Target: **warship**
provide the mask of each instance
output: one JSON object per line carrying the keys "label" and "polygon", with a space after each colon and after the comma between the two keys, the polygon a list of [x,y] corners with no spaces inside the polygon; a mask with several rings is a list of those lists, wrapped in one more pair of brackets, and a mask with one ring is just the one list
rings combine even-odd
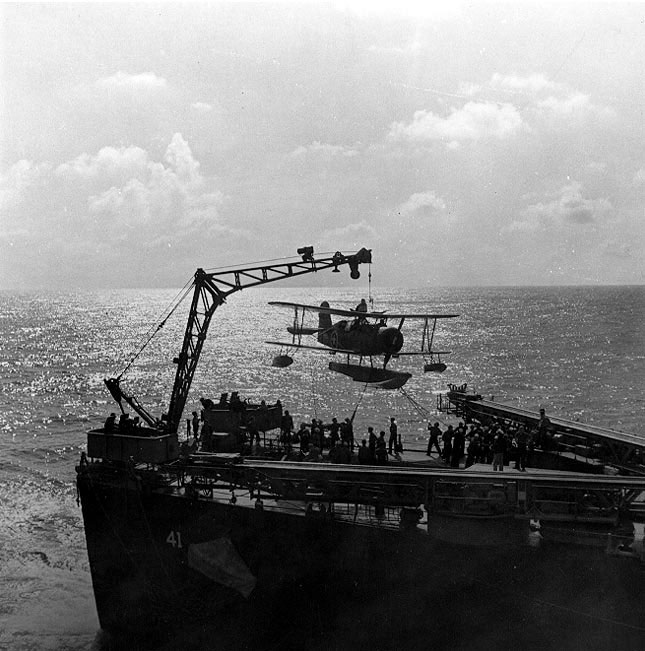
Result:
{"label": "warship", "polygon": [[[642,438],[552,417],[547,439],[532,447],[530,467],[494,472],[486,462],[451,467],[420,448],[390,455],[386,463],[358,463],[357,452],[348,449],[347,463],[327,451],[328,443],[305,457],[294,449],[283,398],[250,403],[230,387],[216,387],[220,401],[203,399],[199,425],[182,417],[214,311],[236,291],[348,265],[352,279],[360,277],[359,267],[372,261],[370,250],[318,258],[311,247],[303,247],[294,261],[211,272],[197,269],[192,286],[192,299],[167,412],[157,417],[121,387],[120,376],[104,382],[123,413],[87,433],[87,447],[76,470],[99,626],[123,648],[164,648],[333,649],[509,648],[521,645],[536,648],[643,648],[645,588],[643,537],[645,473]],[[539,429],[542,415],[483,399],[465,386],[450,385],[438,398],[436,408],[464,422]],[[374,381],[398,387],[398,376],[383,376],[380,369]],[[273,365],[288,366],[288,355],[279,355]],[[364,368],[354,378],[367,382]],[[363,315],[348,311],[358,324]],[[135,411],[136,422],[124,415]],[[354,373],[350,364],[340,372]]]}

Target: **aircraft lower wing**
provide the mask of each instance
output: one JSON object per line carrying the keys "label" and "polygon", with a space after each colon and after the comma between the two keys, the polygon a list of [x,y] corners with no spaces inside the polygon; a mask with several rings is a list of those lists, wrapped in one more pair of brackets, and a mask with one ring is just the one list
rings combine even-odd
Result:
{"label": "aircraft lower wing", "polygon": [[306,345],[300,344],[296,344],[292,342],[264,341],[266,344],[279,346],[287,348],[304,349],[312,350],[330,353],[336,353],[358,355],[357,351],[328,347]]}
{"label": "aircraft lower wing", "polygon": [[403,352],[392,354],[392,357],[396,358],[402,356],[416,356],[420,355],[424,356],[433,355],[444,355],[451,354],[451,351],[438,351],[432,350],[430,351],[417,351]]}

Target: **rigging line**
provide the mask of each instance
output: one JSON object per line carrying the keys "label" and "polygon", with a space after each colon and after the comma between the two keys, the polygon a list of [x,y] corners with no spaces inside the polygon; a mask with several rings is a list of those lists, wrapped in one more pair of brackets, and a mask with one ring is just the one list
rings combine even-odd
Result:
{"label": "rigging line", "polygon": [[[168,310],[172,310],[176,309],[176,305],[175,305],[177,301],[181,302],[185,296],[182,296],[181,299],[177,299],[182,293],[186,291],[186,288],[191,287],[193,283],[193,279],[191,277],[169,302],[166,306],[160,313],[160,317],[164,315]],[[142,338],[143,339],[152,331],[153,327],[152,325],[145,333]]]}
{"label": "rigging line", "polygon": [[[187,288],[192,287],[193,280],[189,279],[168,304],[161,312],[161,315],[163,315],[172,308],[170,314],[164,319],[164,323],[174,311],[178,305],[185,297]],[[148,344],[149,340],[162,326],[156,328],[152,336],[149,334],[154,330],[152,325],[141,338],[142,341],[147,337],[149,337],[148,341],[142,345],[144,347]],[[133,357],[129,362],[124,370],[118,375],[119,379],[132,364],[137,357]],[[178,299],[178,298],[183,291],[185,295]],[[142,348],[137,355],[141,353]]]}
{"label": "rigging line", "polygon": [[366,390],[368,386],[368,383],[365,383],[363,390],[360,395],[351,417],[350,422],[353,423],[355,417],[360,404],[364,396]]}
{"label": "rigging line", "polygon": [[404,397],[409,401],[414,408],[425,421],[431,413],[424,407],[415,399],[402,387],[400,387],[399,390]]}
{"label": "rigging line", "polygon": [[[156,335],[164,326],[167,321],[177,309],[182,302],[186,298],[192,287],[192,280],[190,285],[185,285],[182,291],[184,292],[180,299],[176,301],[172,308],[162,321],[158,324],[156,328],[148,337],[139,350],[129,361],[126,366],[117,377],[118,380],[124,375]],[[150,328],[147,332],[150,333]]]}
{"label": "rigging line", "polygon": [[511,105],[520,110],[523,108],[516,107],[512,102],[506,101],[501,101],[486,97],[478,97],[474,95],[467,95],[455,93],[452,93],[431,88],[425,88],[398,82],[396,83],[391,83],[391,85],[396,85],[411,90],[421,91],[421,92],[434,94],[440,96],[450,97],[463,100],[469,102],[484,101],[502,107],[507,105]]}
{"label": "rigging line", "polygon": [[561,64],[553,74],[554,81],[559,74],[582,43],[586,36],[586,32],[583,32],[581,37],[579,39],[570,50],[564,58]]}
{"label": "rigging line", "polygon": [[313,399],[313,417],[317,419],[318,418],[317,407],[317,393],[315,383],[315,365],[312,359],[312,363],[310,364],[311,374],[311,391]]}

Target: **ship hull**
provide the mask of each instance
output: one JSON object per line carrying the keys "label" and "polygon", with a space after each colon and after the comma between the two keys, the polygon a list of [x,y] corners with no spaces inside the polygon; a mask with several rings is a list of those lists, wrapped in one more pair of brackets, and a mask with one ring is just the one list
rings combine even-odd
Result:
{"label": "ship hull", "polygon": [[[197,648],[208,648],[216,638],[220,648],[357,648],[369,644],[373,649],[460,648],[488,648],[496,640],[542,648],[643,648],[642,607],[645,596],[643,568],[635,559],[610,556],[602,549],[553,544],[529,545],[529,523],[508,519],[489,522],[488,532],[499,532],[491,538],[473,534],[467,520],[461,519],[458,526],[472,535],[445,537],[447,518],[430,518],[427,523],[402,528],[391,522],[364,524],[352,520],[350,511],[332,515],[287,504],[261,510],[243,497],[234,503],[211,496],[205,498],[166,489],[147,489],[128,473],[95,476],[91,471],[79,474],[78,482],[100,627],[117,637],[127,636],[129,648],[155,646],[174,637]],[[213,544],[233,555],[195,561],[193,551]]]}

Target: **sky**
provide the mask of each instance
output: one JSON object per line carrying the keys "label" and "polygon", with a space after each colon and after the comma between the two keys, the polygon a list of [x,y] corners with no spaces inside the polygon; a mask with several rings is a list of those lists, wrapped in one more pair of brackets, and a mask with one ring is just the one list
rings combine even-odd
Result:
{"label": "sky", "polygon": [[372,248],[374,281],[387,286],[645,284],[645,3],[457,3],[151,3],[0,3],[0,289],[181,287],[196,269],[282,258],[309,244],[319,253]]}

